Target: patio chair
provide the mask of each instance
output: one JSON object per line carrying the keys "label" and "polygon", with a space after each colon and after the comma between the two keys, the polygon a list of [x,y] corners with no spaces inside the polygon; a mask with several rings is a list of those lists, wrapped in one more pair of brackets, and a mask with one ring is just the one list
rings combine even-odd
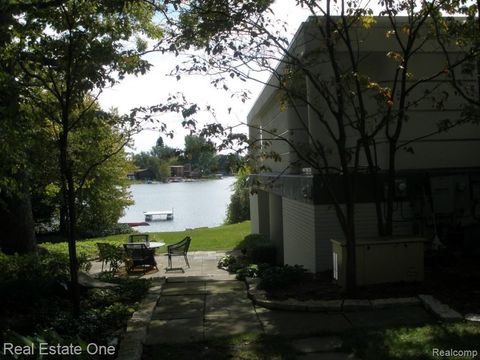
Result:
{"label": "patio chair", "polygon": [[151,249],[146,246],[146,244],[140,243],[129,243],[123,245],[125,250],[126,255],[125,262],[127,272],[132,271],[135,267],[142,266],[145,274],[147,268],[155,267],[158,270],[154,255],[155,255],[155,249]]}
{"label": "patio chair", "polygon": [[168,256],[168,269],[172,269],[172,257],[175,256],[183,256],[185,260],[187,266],[190,268],[190,267],[187,255],[191,240],[191,238],[187,236],[182,240],[181,241],[174,244],[170,245],[167,246],[167,253],[164,255]]}
{"label": "patio chair", "polygon": [[183,256],[188,267],[190,267],[190,263],[188,261],[188,255],[187,257],[188,250],[189,246],[190,248],[190,243],[192,240],[189,235],[186,238],[174,244],[170,245],[167,246],[167,252],[164,256],[168,256],[168,268],[166,268],[172,270],[172,256]]}
{"label": "patio chair", "polygon": [[143,243],[141,242],[148,244],[149,242],[149,234],[130,234],[128,240],[129,243]]}
{"label": "patio chair", "polygon": [[108,259],[108,253],[109,255],[108,248],[109,244],[107,243],[96,243],[98,250],[99,256],[98,258],[100,262],[101,260],[101,265],[102,265],[101,270],[103,273],[104,265],[107,265]]}

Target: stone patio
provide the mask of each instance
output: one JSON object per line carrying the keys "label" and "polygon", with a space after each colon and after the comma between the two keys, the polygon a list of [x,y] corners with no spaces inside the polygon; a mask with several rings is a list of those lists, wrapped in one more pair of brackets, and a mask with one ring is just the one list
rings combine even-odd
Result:
{"label": "stone patio", "polygon": [[[174,257],[172,261],[174,269],[166,271],[167,264],[167,260],[166,256],[160,253],[155,256],[157,264],[158,270],[153,269],[144,274],[140,270],[131,275],[136,275],[142,278],[153,278],[162,277],[175,278],[179,281],[199,280],[201,277],[205,280],[211,279],[220,280],[230,280],[235,279],[235,275],[229,273],[217,267],[218,260],[227,254],[225,252],[215,251],[199,251],[188,253],[190,268],[187,267],[183,257]],[[101,263],[97,261],[93,261],[89,273],[95,275],[101,272]]]}

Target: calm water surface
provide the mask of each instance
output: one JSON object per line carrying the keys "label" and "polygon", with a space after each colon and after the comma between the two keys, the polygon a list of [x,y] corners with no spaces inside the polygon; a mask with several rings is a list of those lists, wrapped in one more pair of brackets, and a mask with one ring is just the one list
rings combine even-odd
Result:
{"label": "calm water surface", "polygon": [[151,211],[174,210],[174,219],[169,221],[159,220],[149,222],[150,226],[135,227],[140,232],[180,231],[189,228],[218,226],[223,224],[232,191],[232,185],[235,180],[234,176],[223,178],[225,179],[161,184],[137,184],[131,185],[130,189],[135,204],[127,208],[124,215],[118,222],[143,222],[145,218],[142,212]]}

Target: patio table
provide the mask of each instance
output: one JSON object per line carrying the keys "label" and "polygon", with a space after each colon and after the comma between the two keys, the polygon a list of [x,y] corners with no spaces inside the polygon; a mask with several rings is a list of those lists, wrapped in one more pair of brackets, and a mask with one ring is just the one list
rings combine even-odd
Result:
{"label": "patio table", "polygon": [[158,241],[160,242],[151,242],[147,243],[147,247],[152,248],[158,248],[164,246],[165,246],[165,242],[164,242]]}

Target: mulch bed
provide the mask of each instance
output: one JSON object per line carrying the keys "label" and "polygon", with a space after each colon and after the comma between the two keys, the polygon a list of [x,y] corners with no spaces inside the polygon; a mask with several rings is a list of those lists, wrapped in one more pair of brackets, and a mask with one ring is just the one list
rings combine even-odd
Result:
{"label": "mulch bed", "polygon": [[[372,299],[415,296],[419,294],[430,294],[462,313],[480,313],[480,267],[478,263],[478,259],[455,257],[451,255],[443,256],[427,256],[425,260],[425,280],[421,283],[396,283],[376,285],[358,288],[355,298],[362,299]],[[331,300],[344,298],[338,286],[332,283],[332,272],[325,272],[314,275],[307,275],[303,281],[281,289],[269,291],[267,295],[270,299],[284,300],[290,298],[301,300]]]}

